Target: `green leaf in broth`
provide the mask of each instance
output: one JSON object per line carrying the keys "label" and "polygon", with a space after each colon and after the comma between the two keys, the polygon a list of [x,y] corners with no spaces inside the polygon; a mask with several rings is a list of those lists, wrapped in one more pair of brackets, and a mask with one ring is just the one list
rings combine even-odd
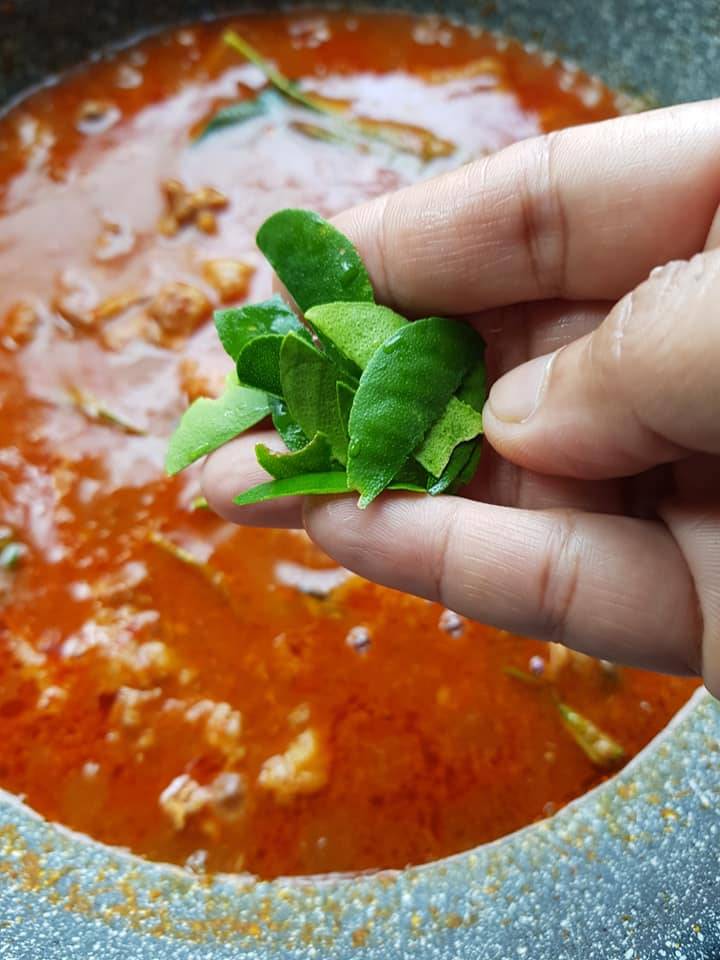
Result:
{"label": "green leaf in broth", "polygon": [[503,673],[512,678],[532,687],[541,688],[546,685],[544,680],[517,667],[511,665],[503,668]]}
{"label": "green leaf in broth", "polygon": [[210,135],[230,126],[235,126],[264,115],[271,113],[279,107],[284,106],[284,101],[279,92],[271,88],[266,88],[253,97],[223,107],[215,113],[195,139],[193,143],[199,143]]}
{"label": "green leaf in broth", "polygon": [[297,422],[291,417],[284,399],[274,396],[268,398],[274,427],[290,451],[298,451],[308,444],[309,439]]}
{"label": "green leaf in broth", "polygon": [[237,360],[236,368],[238,380],[244,385],[255,388],[276,396],[282,395],[279,365],[283,337],[278,334],[266,334],[256,337],[247,343],[241,350]]}
{"label": "green leaf in broth", "polygon": [[313,473],[262,483],[246,491],[235,498],[234,503],[240,506],[250,505],[290,496],[340,494],[348,492],[346,472],[338,470],[321,473]]}
{"label": "green leaf in broth", "polygon": [[432,427],[414,454],[419,463],[432,475],[439,478],[447,466],[456,447],[462,442],[475,439],[482,431],[482,414],[456,397],[451,397],[441,416]]}
{"label": "green leaf in broth", "polygon": [[389,308],[374,303],[364,302],[335,302],[313,306],[306,314],[306,318],[329,353],[336,351],[340,356],[340,363],[351,373],[358,377],[381,344],[409,322]]}
{"label": "green leaf in broth", "polygon": [[302,104],[314,112],[323,112],[318,105],[302,93],[295,82],[286,77],[243,37],[233,30],[227,30],[223,35],[223,39],[226,44],[261,70],[270,83],[285,96]]}
{"label": "green leaf in broth", "polygon": [[438,158],[452,155],[456,150],[456,145],[452,142],[439,137],[425,128],[395,121],[387,121],[374,118],[353,116],[345,105],[329,99],[320,94],[301,90],[297,83],[285,76],[245,39],[233,30],[227,30],[223,36],[225,43],[260,69],[271,84],[287,98],[328,119],[331,123],[336,136],[350,142],[361,141],[380,141],[395,150],[415,155],[425,162]]}
{"label": "green leaf in broth", "polygon": [[562,721],[566,729],[593,764],[602,767],[612,767],[625,757],[625,751],[621,744],[600,728],[592,721],[573,708],[562,702],[557,702],[556,705]]}
{"label": "green leaf in broth", "polygon": [[404,326],[376,350],[362,375],[351,411],[349,425],[348,482],[360,494],[359,507],[364,508],[388,485],[442,413],[470,367],[477,363],[482,351],[482,340],[472,328],[458,321],[432,317]]}
{"label": "green leaf in broth", "polygon": [[327,437],[321,433],[317,433],[309,443],[301,449],[293,452],[275,452],[263,444],[257,444],[255,449],[258,462],[274,479],[286,479],[297,476],[310,474],[331,472],[333,468],[333,461],[331,448]]}
{"label": "green leaf in broth", "polygon": [[11,541],[0,544],[0,569],[9,570],[13,570],[18,567],[26,551],[26,547],[22,543],[15,541]]}
{"label": "green leaf in broth", "polygon": [[88,421],[111,427],[130,435],[139,436],[146,436],[147,432],[144,428],[130,421],[115,410],[111,410],[93,394],[87,390],[72,385],[66,391],[65,395],[72,406],[82,414]]}
{"label": "green leaf in broth", "polygon": [[322,432],[329,440],[334,457],[342,464],[346,462],[347,448],[347,438],[340,414],[337,392],[338,371],[328,358],[298,333],[288,333],[283,341],[280,356],[280,376],[282,391],[290,416],[296,421],[307,436],[311,437]]}
{"label": "green leaf in broth", "polygon": [[236,362],[241,350],[248,342],[256,337],[272,333],[282,335],[293,330],[300,330],[304,328],[294,313],[278,294],[270,299],[260,303],[216,311],[214,317],[215,327],[222,345],[232,360]]}
{"label": "green leaf in broth", "polygon": [[345,236],[320,216],[310,211],[295,209],[287,209],[278,212],[265,221],[257,233],[256,242],[289,292],[303,312],[318,304],[340,301],[373,301],[374,297],[368,273],[356,250]]}
{"label": "green leaf in broth", "polygon": [[215,399],[199,398],[185,411],[178,426],[170,439],[166,455],[165,468],[169,475],[174,475],[256,424],[269,414],[267,394],[229,381],[221,396]]}

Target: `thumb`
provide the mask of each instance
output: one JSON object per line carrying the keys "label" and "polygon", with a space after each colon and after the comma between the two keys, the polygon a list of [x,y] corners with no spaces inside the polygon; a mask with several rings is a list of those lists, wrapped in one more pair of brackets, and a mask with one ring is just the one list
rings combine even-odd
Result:
{"label": "thumb", "polygon": [[716,309],[720,298],[720,251],[714,250],[656,269],[645,282],[621,300],[596,330],[553,353],[532,360],[508,372],[492,388],[483,415],[486,436],[502,456],[532,471],[590,479],[631,475],[684,456],[690,451],[720,454],[720,327]]}

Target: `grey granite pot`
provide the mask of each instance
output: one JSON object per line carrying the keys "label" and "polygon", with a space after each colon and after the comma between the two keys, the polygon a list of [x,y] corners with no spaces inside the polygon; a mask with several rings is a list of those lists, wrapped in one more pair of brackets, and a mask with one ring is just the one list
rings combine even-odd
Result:
{"label": "grey granite pot", "polygon": [[[223,876],[206,880],[96,844],[40,819],[17,800],[0,792],[0,959],[13,960],[216,960],[223,958],[357,960],[504,960],[526,957],[530,960],[717,960],[720,956],[720,706],[700,691],[663,734],[620,774],[551,818],[494,843],[435,864],[384,874],[264,883]],[[666,102],[720,95],[720,4],[715,0],[510,0],[368,4],[429,10],[483,23],[564,54],[615,85]],[[227,9],[205,0],[166,0],[143,4],[136,0],[11,0],[0,5],[0,101],[97,49],[151,27]]]}

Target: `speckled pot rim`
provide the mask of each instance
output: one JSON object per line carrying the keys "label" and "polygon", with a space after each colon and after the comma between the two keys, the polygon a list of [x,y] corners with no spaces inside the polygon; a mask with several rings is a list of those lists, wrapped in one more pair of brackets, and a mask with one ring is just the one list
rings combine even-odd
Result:
{"label": "speckled pot rim", "polygon": [[[0,956],[68,960],[72,953],[50,951],[42,937],[49,930],[65,944],[78,936],[86,952],[76,954],[90,960],[88,945],[92,940],[100,957],[223,958],[396,958],[564,958],[718,958],[720,944],[720,705],[703,690],[698,691],[661,734],[618,774],[546,820],[468,852],[418,867],[372,874],[263,881],[243,876],[198,877],[171,865],[149,862],[45,821],[12,795],[0,791]],[[29,936],[23,953],[3,952],[2,930],[14,930],[16,948]],[[669,954],[658,952],[666,941],[675,945]]]}

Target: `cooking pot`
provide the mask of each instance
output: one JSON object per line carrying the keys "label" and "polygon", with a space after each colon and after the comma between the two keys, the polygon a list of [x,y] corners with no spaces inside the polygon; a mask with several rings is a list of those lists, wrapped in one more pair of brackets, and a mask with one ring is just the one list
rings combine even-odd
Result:
{"label": "cooking pot", "polygon": [[[7,960],[218,960],[225,958],[357,960],[508,960],[525,957],[529,960],[717,960],[720,956],[720,705],[700,690],[661,735],[618,775],[542,822],[497,841],[430,865],[374,874],[260,882],[244,877],[197,877],[172,866],[150,862],[87,839],[41,819],[16,798],[0,791],[0,958]],[[433,12],[484,25],[562,54],[616,87],[665,103],[720,95],[720,7],[715,0],[509,0],[434,3],[377,0],[362,6]],[[152,28],[219,13],[251,9],[251,4],[182,0],[141,3],[136,0],[9,0],[0,5],[0,101],[8,102],[26,88],[108,46],[121,44]]]}

